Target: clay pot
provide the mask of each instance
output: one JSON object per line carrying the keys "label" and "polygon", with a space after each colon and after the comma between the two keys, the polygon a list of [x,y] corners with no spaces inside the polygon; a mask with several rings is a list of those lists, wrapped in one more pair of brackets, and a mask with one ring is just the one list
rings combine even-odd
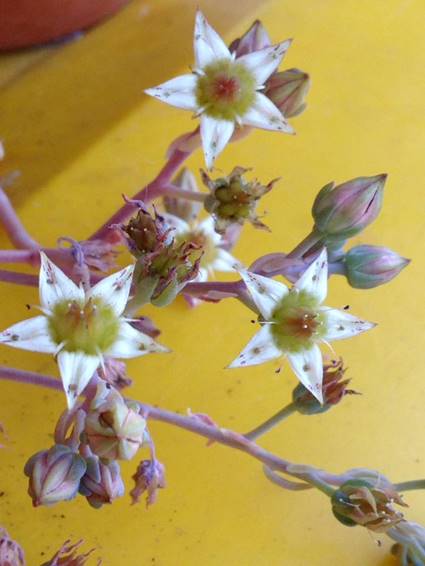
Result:
{"label": "clay pot", "polygon": [[126,4],[130,0],[0,0],[0,50],[8,50],[52,41],[89,27],[113,13]]}

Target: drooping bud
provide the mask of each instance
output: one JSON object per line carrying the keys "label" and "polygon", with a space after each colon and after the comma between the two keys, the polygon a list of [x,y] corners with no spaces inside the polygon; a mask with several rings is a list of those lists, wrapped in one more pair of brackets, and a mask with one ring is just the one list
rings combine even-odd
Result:
{"label": "drooping bud", "polygon": [[315,223],[315,229],[330,241],[344,239],[358,234],[376,219],[382,207],[384,185],[386,180],[386,174],[370,177],[361,177],[354,179],[335,187],[334,183],[330,183],[321,189],[314,202],[312,212]]}
{"label": "drooping bud", "polygon": [[[167,212],[188,222],[192,221],[196,219],[202,207],[201,202],[191,201],[187,199],[170,196],[165,196],[163,199],[164,207]],[[187,168],[183,168],[174,180],[172,184],[186,191],[199,193],[200,192],[195,178],[192,172]]]}
{"label": "drooping bud", "polygon": [[393,527],[403,520],[403,515],[394,509],[393,504],[395,503],[402,506],[407,506],[393,486],[382,485],[378,484],[374,485],[368,481],[361,479],[354,479],[346,482],[337,489],[332,496],[331,500],[333,513],[338,520],[343,524],[347,526],[353,526],[360,525],[376,532],[384,532]]}
{"label": "drooping bud", "polygon": [[145,440],[146,421],[139,413],[128,405],[117,391],[112,388],[106,398],[102,398],[99,403],[93,403],[86,418],[84,436],[92,451],[101,458],[109,460],[131,460]]}
{"label": "drooping bud", "polygon": [[349,250],[345,256],[346,277],[350,285],[355,288],[368,289],[387,283],[400,273],[411,261],[405,258],[388,248],[379,246],[365,245],[360,245]]}
{"label": "drooping bud", "polygon": [[142,494],[147,493],[146,502],[147,506],[148,506],[156,502],[157,496],[157,490],[160,489],[165,488],[165,467],[155,458],[141,461],[135,473],[132,477],[135,482],[135,487],[131,490],[130,494],[133,504],[138,503]]}
{"label": "drooping bud", "polygon": [[135,296],[133,300],[140,306],[150,301],[157,306],[165,306],[172,302],[188,281],[196,277],[202,250],[190,243],[177,244],[173,238],[174,229],[168,225],[164,218],[155,212],[153,217],[142,205],[138,213],[122,230],[127,239],[130,251],[138,259],[133,280],[135,287]]}
{"label": "drooping bud", "polygon": [[0,527],[0,566],[25,566],[25,560],[24,553],[22,549],[19,544],[9,537],[8,533],[4,528]]}
{"label": "drooping bud", "polygon": [[83,458],[78,454],[72,451],[68,446],[60,445],[56,445],[48,450],[42,451],[36,454],[29,459],[25,466],[24,471],[29,478],[29,485],[28,492],[32,499],[34,506],[45,505],[50,505],[62,501],[73,499],[77,494],[81,478],[86,471],[86,464]]}
{"label": "drooping bud", "polygon": [[305,99],[310,88],[311,82],[308,74],[298,69],[290,69],[282,72],[274,73],[268,80],[265,85],[265,89],[264,93],[279,109],[285,118],[290,118],[299,115],[305,110],[306,106]]}
{"label": "drooping bud", "polygon": [[101,378],[118,390],[120,390],[131,385],[133,381],[127,375],[125,362],[120,361],[114,358],[104,357],[103,367],[99,367],[98,372]]}
{"label": "drooping bud", "polygon": [[98,457],[94,456],[86,458],[87,470],[81,481],[79,490],[81,494],[85,496],[90,505],[95,508],[99,508],[104,504],[110,504],[115,499],[124,495],[124,485],[121,477],[119,464],[115,461],[107,463],[102,462]]}
{"label": "drooping bud", "polygon": [[398,542],[391,547],[391,553],[399,559],[400,566],[425,566],[425,528],[419,524],[407,521],[401,521],[388,533],[392,539]]}
{"label": "drooping bud", "polygon": [[210,192],[204,203],[206,210],[215,218],[215,228],[218,233],[224,233],[229,226],[235,223],[242,224],[247,220],[257,228],[268,229],[259,219],[256,213],[256,208],[260,198],[271,190],[278,179],[273,180],[266,186],[262,185],[257,181],[247,181],[243,176],[249,169],[241,167],[235,167],[231,173],[226,177],[213,180],[209,177],[205,171],[201,171],[203,183],[209,188]]}
{"label": "drooping bud", "polygon": [[324,413],[340,402],[345,395],[356,394],[356,392],[347,387],[350,381],[349,379],[343,379],[346,369],[344,366],[342,358],[338,360],[334,360],[323,365],[323,380],[322,385],[323,405],[300,382],[295,388],[292,395],[294,403],[298,412],[305,415],[312,415]]}
{"label": "drooping bud", "polygon": [[[70,540],[67,540],[53,557],[48,561],[42,564],[41,566],[84,566],[92,553],[95,551],[92,549],[83,554],[76,554],[83,543],[82,539],[73,545]],[[97,563],[100,565],[101,561]]]}
{"label": "drooping bud", "polygon": [[263,49],[272,45],[272,42],[266,30],[260,20],[256,20],[247,31],[241,37],[234,40],[229,47],[229,51],[237,58],[250,53]]}

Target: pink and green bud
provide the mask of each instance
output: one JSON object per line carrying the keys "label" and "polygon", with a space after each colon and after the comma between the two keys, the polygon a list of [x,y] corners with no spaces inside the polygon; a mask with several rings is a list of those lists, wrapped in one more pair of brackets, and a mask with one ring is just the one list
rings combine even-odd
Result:
{"label": "pink and green bud", "polygon": [[[95,549],[92,549],[83,554],[77,554],[81,545],[84,542],[81,540],[74,544],[71,544],[70,540],[67,540],[53,557],[48,561],[42,564],[41,566],[84,566]],[[99,560],[98,565],[100,566],[101,562]]]}
{"label": "pink and green bud", "polygon": [[234,40],[229,47],[229,51],[237,58],[248,54],[271,46],[272,42],[266,30],[260,20],[256,20],[244,35]]}
{"label": "pink and green bud", "polygon": [[156,502],[157,496],[157,490],[165,488],[165,468],[157,459],[153,458],[154,459],[141,461],[135,473],[132,477],[135,482],[135,487],[131,490],[130,494],[133,504],[138,503],[142,495],[146,492],[146,504],[148,506]]}
{"label": "pink and green bud", "polygon": [[377,482],[374,484],[369,481],[362,479],[354,479],[346,482],[339,487],[334,493],[331,498],[332,509],[335,516],[341,523],[347,526],[354,526],[358,525],[363,526],[375,532],[384,532],[392,528],[403,520],[403,515],[392,507],[394,503],[402,506],[406,505],[394,487]]}
{"label": "pink and green bud", "polygon": [[30,458],[25,466],[24,472],[29,478],[29,485],[28,492],[32,499],[34,506],[45,505],[51,505],[58,502],[73,499],[77,494],[81,479],[86,471],[86,464],[83,458],[78,454],[72,451],[68,446],[60,445],[56,445],[48,450],[39,452]]}
{"label": "pink and green bud", "polygon": [[[164,207],[167,212],[188,222],[192,221],[196,219],[202,207],[202,203],[182,198],[171,196],[165,196],[163,199]],[[198,193],[200,192],[195,178],[192,172],[188,168],[183,168],[173,182],[175,186],[186,191]]]}
{"label": "pink and green bud", "polygon": [[237,224],[242,225],[245,221],[249,221],[255,228],[269,229],[260,220],[256,213],[256,209],[259,199],[271,190],[278,179],[272,180],[269,184],[265,186],[256,181],[247,181],[243,176],[249,169],[236,166],[228,176],[212,180],[205,171],[202,171],[202,179],[205,185],[209,188],[210,192],[205,201],[205,209],[215,218],[215,228],[217,232],[223,234],[230,225]]}
{"label": "pink and green bud", "polygon": [[89,504],[95,508],[99,508],[104,504],[111,504],[115,499],[124,495],[124,485],[120,473],[120,467],[117,461],[107,462],[102,462],[98,457],[94,456],[86,458],[87,470],[81,481],[79,490],[81,494],[85,496]]}
{"label": "pink and green bud", "polygon": [[146,426],[146,421],[137,411],[129,407],[117,390],[112,390],[98,406],[91,409],[86,417],[84,437],[93,452],[100,458],[108,460],[131,460],[145,440]]}
{"label": "pink and green bud", "polygon": [[367,289],[379,286],[390,281],[400,273],[411,261],[403,257],[390,249],[380,246],[364,245],[360,245],[349,250],[345,256],[345,267],[347,280],[352,287],[356,288]]}
{"label": "pink and green bud", "polygon": [[22,549],[19,544],[10,538],[6,530],[0,527],[0,566],[25,566],[25,560],[24,553]]}
{"label": "pink and green bud", "polygon": [[349,181],[338,186],[330,183],[321,189],[314,202],[312,212],[315,223],[315,229],[330,241],[345,239],[359,233],[376,219],[382,207],[383,191],[386,179],[386,174],[370,177],[360,177]]}
{"label": "pink and green bud", "polygon": [[267,80],[264,93],[275,105],[278,108],[285,118],[290,118],[299,115],[305,110],[306,106],[305,99],[310,88],[311,82],[308,74],[298,69],[291,69],[275,73]]}

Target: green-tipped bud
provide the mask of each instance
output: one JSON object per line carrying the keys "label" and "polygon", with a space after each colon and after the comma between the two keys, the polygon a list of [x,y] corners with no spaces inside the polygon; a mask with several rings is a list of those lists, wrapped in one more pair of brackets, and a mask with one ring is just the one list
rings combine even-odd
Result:
{"label": "green-tipped bud", "polygon": [[405,258],[388,248],[379,246],[365,245],[361,245],[353,248],[348,251],[345,257],[346,276],[349,283],[352,287],[364,289],[372,288],[386,283],[393,279],[403,269],[410,263],[410,260]]}
{"label": "green-tipped bud", "polygon": [[120,473],[120,467],[117,461],[107,462],[102,462],[97,456],[93,456],[86,459],[87,466],[87,470],[81,481],[79,490],[81,494],[85,496],[89,504],[95,508],[99,508],[104,504],[112,503],[113,500],[124,495],[124,485]]}
{"label": "green-tipped bud", "polygon": [[342,240],[353,236],[359,233],[375,220],[381,210],[383,198],[383,191],[386,179],[386,174],[370,177],[360,177],[337,186],[331,183],[322,188],[315,200],[312,211],[316,230],[329,240]]}
{"label": "green-tipped bud", "polygon": [[306,108],[306,104],[305,99],[310,88],[311,82],[308,74],[298,69],[291,69],[275,73],[266,82],[264,94],[270,99],[281,112],[285,118],[290,118],[301,114]]}
{"label": "green-tipped bud", "polygon": [[[188,222],[192,221],[196,219],[202,207],[202,203],[172,196],[165,196],[163,200],[165,211],[174,215]],[[174,180],[173,184],[183,190],[199,193],[200,192],[195,178],[192,172],[188,168],[183,168]]]}

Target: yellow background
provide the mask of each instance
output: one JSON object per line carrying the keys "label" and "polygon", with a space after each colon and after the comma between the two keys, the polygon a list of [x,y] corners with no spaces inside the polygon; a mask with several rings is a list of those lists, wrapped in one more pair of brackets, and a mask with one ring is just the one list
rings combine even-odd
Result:
{"label": "yellow background", "polygon": [[[318,189],[331,179],[340,182],[357,176],[389,173],[382,216],[355,242],[386,245],[413,259],[411,266],[389,285],[369,291],[352,290],[342,278],[331,278],[328,304],[339,307],[349,303],[354,313],[380,323],[374,331],[335,346],[348,365],[353,387],[363,393],[324,415],[315,417],[296,416],[261,440],[264,446],[287,458],[339,472],[358,465],[378,469],[395,481],[424,477],[424,351],[423,254],[425,118],[423,0],[248,0],[231,3],[227,0],[181,1],[158,0],[148,3],[136,1],[115,18],[73,44],[0,57],[0,135],[8,152],[0,172],[18,168],[23,174],[9,192],[27,228],[45,245],[52,246],[61,234],[83,239],[121,203],[121,193],[131,195],[160,168],[169,139],[194,127],[190,115],[143,96],[143,89],[182,73],[192,61],[192,33],[194,10],[198,3],[217,30],[229,41],[245,30],[255,17],[260,17],[274,40],[295,37],[282,68],[298,67],[311,73],[313,84],[306,113],[292,121],[298,134],[294,137],[257,131],[240,143],[228,147],[216,164],[226,172],[235,165],[253,166],[261,181],[281,176],[283,181],[263,201],[272,235],[246,227],[235,254],[248,264],[261,253],[290,250],[311,228],[310,206]],[[51,444],[54,424],[64,405],[64,397],[54,392],[2,382],[0,416],[10,438],[0,455],[0,522],[25,548],[29,565],[38,565],[68,537],[85,539],[87,547],[96,546],[106,565],[157,566],[218,565],[363,566],[394,564],[384,536],[373,537],[363,528],[348,529],[333,520],[326,497],[317,492],[294,493],[281,490],[266,481],[257,462],[221,446],[206,448],[203,439],[162,424],[151,424],[159,458],[166,464],[168,485],[154,507],[130,506],[128,496],[96,512],[82,499],[48,508],[32,509],[22,468],[29,455]],[[131,396],[174,410],[207,412],[221,425],[245,432],[287,403],[296,380],[287,366],[276,376],[273,363],[250,369],[223,371],[253,333],[250,312],[234,300],[189,311],[181,301],[165,310],[148,308],[144,311],[163,329],[162,342],[173,348],[173,354],[152,356],[128,363],[134,381]],[[25,303],[37,304],[37,290],[0,284],[2,328],[28,316]],[[0,363],[57,375],[57,369],[50,357],[0,348]],[[407,493],[408,518],[425,522],[425,493]],[[122,466],[127,481],[136,466],[135,461]],[[195,170],[203,164],[199,151],[190,161]],[[1,247],[9,247],[3,235]]]}

